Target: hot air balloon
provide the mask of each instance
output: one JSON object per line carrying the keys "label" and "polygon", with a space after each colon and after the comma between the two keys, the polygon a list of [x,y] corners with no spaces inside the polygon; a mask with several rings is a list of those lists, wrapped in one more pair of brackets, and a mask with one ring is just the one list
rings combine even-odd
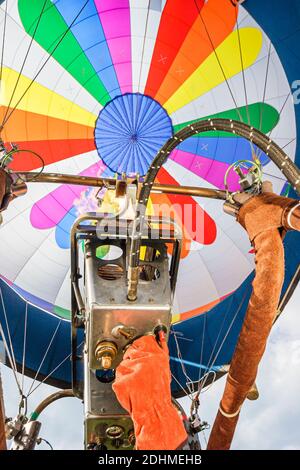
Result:
{"label": "hot air balloon", "polygon": [[[296,0],[291,0],[284,8],[279,0],[236,2],[229,0],[78,0],[3,1],[0,8],[3,38],[1,69],[1,137],[7,149],[13,143],[20,151],[9,165],[10,171],[59,173],[111,179],[118,175],[144,178],[158,150],[177,132],[202,119],[230,119],[246,123],[267,135],[281,147],[295,163],[300,164],[297,153],[298,109],[294,101],[300,64],[295,47],[290,43],[298,38],[299,9]],[[92,187],[30,182],[27,195],[15,200],[3,217],[0,234],[0,316],[3,334],[0,344],[2,361],[36,379],[63,388],[71,387],[70,342],[70,231],[77,217],[86,212],[97,210],[100,196]],[[223,212],[221,201],[196,197],[152,193],[147,211],[152,216],[171,214],[184,233],[169,343],[171,362],[173,397],[180,397],[212,382],[228,370],[250,297],[254,266],[254,256],[247,234]],[[196,186],[220,190],[226,190],[225,174],[229,171],[227,181],[230,191],[239,191],[239,177],[229,169],[238,160],[250,161],[255,155],[262,165],[264,176],[272,182],[276,193],[297,198],[297,194],[267,154],[243,137],[225,132],[212,130],[189,138],[179,144],[159,171],[156,182],[161,185]],[[289,233],[285,240],[286,274],[279,312],[280,314],[299,279],[300,246],[298,233]],[[98,253],[100,258],[113,257],[109,247]],[[108,191],[104,191],[100,199],[111,205]]]}

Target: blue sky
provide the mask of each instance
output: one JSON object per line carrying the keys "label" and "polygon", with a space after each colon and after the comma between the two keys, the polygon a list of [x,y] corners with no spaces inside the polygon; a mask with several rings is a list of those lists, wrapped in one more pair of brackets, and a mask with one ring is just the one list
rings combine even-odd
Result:
{"label": "blue sky", "polygon": [[[255,402],[247,401],[242,410],[238,427],[233,443],[232,449],[300,449],[300,403],[299,398],[300,392],[300,288],[299,286],[286,310],[273,329],[266,352],[260,367],[257,382],[260,394],[259,400]],[[55,449],[81,449],[83,440],[83,410],[82,403],[77,399],[70,398],[61,400],[50,406],[41,416],[42,427],[40,436],[51,442]],[[201,395],[201,417],[212,425],[224,387],[223,379]],[[17,412],[17,393],[15,383],[10,370],[2,366],[1,368],[3,381],[7,416],[14,416]],[[56,390],[51,387],[42,384],[33,394],[29,403],[29,410],[32,411],[37,404],[49,394]],[[189,399],[185,398],[182,403],[188,411],[189,405]],[[202,446],[205,447],[205,437],[201,435]],[[43,443],[37,449],[45,449],[48,447]]]}

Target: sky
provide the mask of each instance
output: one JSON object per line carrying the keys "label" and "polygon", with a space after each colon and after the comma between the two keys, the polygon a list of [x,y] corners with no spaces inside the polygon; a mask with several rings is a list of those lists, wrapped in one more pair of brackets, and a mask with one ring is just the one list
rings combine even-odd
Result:
{"label": "sky", "polygon": [[[243,406],[232,449],[252,450],[257,449],[289,450],[300,449],[300,337],[300,288],[299,286],[283,314],[274,327],[269,340],[266,352],[260,366],[257,381],[260,397],[257,401],[251,402],[247,400]],[[83,449],[83,407],[81,401],[75,398],[65,398],[51,405],[40,417],[42,424],[40,436],[48,440],[55,449]],[[201,418],[212,425],[223,392],[225,380],[221,379],[201,395],[201,403],[200,412]],[[4,388],[6,411],[6,416],[15,416],[17,412],[17,390],[11,371],[2,365],[1,369]],[[32,395],[29,404],[29,411],[33,411],[37,404],[56,389],[42,384]],[[180,401],[188,412],[190,404],[189,398],[185,398]],[[209,433],[201,434],[200,438],[203,449]],[[43,443],[36,449],[47,449],[47,445]],[[25,386],[29,385],[33,379],[27,379]]]}

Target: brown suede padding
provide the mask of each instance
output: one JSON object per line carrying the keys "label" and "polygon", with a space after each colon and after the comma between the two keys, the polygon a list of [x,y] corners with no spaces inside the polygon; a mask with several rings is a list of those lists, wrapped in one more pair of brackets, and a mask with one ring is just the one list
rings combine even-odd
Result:
{"label": "brown suede padding", "polygon": [[175,450],[182,447],[188,438],[182,420],[177,410],[172,403],[170,383],[171,379],[168,348],[165,339],[160,347],[153,336],[145,336],[136,340],[125,353],[123,360],[116,370],[116,378],[113,385],[113,389],[120,403],[130,414],[134,424],[137,450]]}
{"label": "brown suede padding", "polygon": [[300,230],[299,220],[300,208],[295,206],[299,203],[294,200],[278,196],[272,193],[265,193],[248,200],[241,208],[238,215],[238,220],[247,231],[255,249],[256,274],[253,283],[253,289],[244,321],[230,367],[220,407],[211,432],[208,444],[208,450],[226,450],[230,448],[239,416],[239,411],[246,398],[249,391],[255,381],[259,364],[265,350],[267,341],[276,315],[284,278],[284,250],[280,229],[290,230],[292,228],[287,222],[289,213],[293,208],[292,226]]}
{"label": "brown suede padding", "polygon": [[[284,251],[281,237],[277,228],[261,232],[255,238],[254,245],[256,252],[256,274],[253,284],[253,291],[249,303],[245,319],[233,357],[220,407],[227,414],[231,415],[237,413],[247,396],[248,392],[256,378],[258,366],[265,350],[266,344],[277,310],[284,277]],[[238,415],[234,418],[228,418],[222,415],[219,411],[210,435],[208,446],[208,450],[226,450],[230,448],[238,420]]]}
{"label": "brown suede padding", "polygon": [[290,206],[284,211],[283,216],[283,225],[286,230],[295,230],[300,231],[300,202],[298,201],[293,204],[295,205]]}
{"label": "brown suede padding", "polygon": [[257,235],[262,232],[271,229],[277,229],[283,227],[288,230],[290,227],[285,227],[286,217],[287,213],[298,203],[294,199],[282,197],[272,193],[264,193],[250,199],[243,205],[239,211],[238,218],[239,223],[247,230],[251,243]]}
{"label": "brown suede padding", "polygon": [[6,192],[7,181],[7,177],[5,171],[1,169],[0,170],[0,208],[1,208],[4,196],[5,196]]}
{"label": "brown suede padding", "polygon": [[207,448],[207,450],[229,450],[232,441],[234,436],[235,431],[239,417],[239,415],[232,418],[224,418],[220,411],[218,411],[210,436]]}
{"label": "brown suede padding", "polygon": [[5,171],[4,170],[0,168],[0,212],[6,209],[9,203],[14,199],[14,195],[10,193],[9,188],[12,182],[11,176]]}

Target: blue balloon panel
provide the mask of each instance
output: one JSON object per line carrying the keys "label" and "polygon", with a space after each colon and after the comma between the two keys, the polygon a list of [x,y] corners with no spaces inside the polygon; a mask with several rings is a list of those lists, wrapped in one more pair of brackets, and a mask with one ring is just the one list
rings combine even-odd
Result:
{"label": "blue balloon panel", "polygon": [[156,154],[167,140],[171,137],[173,133],[172,122],[167,113],[158,102],[147,96],[137,93],[134,94],[128,93],[127,94],[117,97],[106,105],[104,109],[100,111],[96,124],[95,131],[95,142],[99,155],[107,166],[115,172],[120,174],[125,171],[127,175],[134,174],[146,175],[149,166]]}

